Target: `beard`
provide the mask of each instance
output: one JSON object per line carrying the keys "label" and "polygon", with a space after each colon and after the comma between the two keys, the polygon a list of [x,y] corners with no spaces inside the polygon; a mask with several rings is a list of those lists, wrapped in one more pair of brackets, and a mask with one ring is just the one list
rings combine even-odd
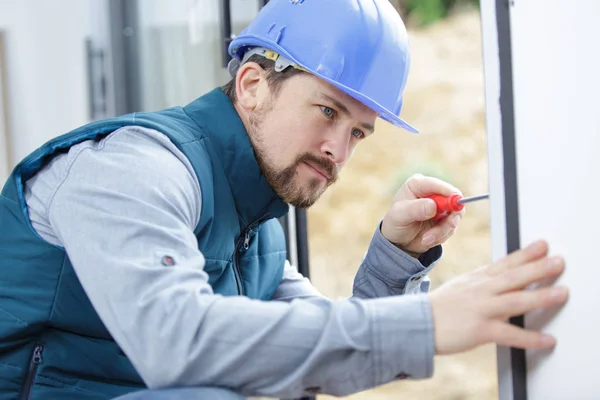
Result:
{"label": "beard", "polygon": [[[334,163],[325,157],[318,157],[309,153],[302,153],[289,165],[283,168],[275,166],[269,157],[268,146],[261,132],[264,120],[272,109],[272,103],[269,103],[253,112],[249,118],[249,136],[252,143],[257,161],[261,171],[276,194],[285,202],[297,208],[306,209],[310,207],[316,202],[329,186],[338,180],[338,170]],[[303,162],[317,166],[327,173],[328,178],[325,186],[320,178],[312,178],[306,183],[299,182],[297,178],[298,168]]]}

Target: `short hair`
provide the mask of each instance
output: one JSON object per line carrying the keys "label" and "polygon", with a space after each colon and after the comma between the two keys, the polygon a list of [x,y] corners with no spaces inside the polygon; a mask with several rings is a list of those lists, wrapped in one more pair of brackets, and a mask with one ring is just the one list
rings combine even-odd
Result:
{"label": "short hair", "polygon": [[[274,95],[276,95],[284,82],[288,79],[300,73],[306,73],[306,72],[292,66],[290,66],[279,72],[275,70],[275,61],[266,58],[260,55],[252,54],[246,62],[254,62],[261,66],[266,72],[266,77],[269,87]],[[224,93],[228,96],[232,103],[235,103],[237,99],[236,92],[236,77],[234,76],[230,81],[221,87]]]}

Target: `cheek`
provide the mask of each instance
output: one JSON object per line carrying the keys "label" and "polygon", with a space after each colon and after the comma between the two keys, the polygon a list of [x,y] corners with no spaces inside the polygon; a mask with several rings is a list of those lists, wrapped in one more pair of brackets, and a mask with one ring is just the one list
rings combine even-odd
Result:
{"label": "cheek", "polygon": [[319,150],[319,145],[323,138],[327,127],[322,118],[310,112],[312,109],[303,109],[300,107],[286,107],[270,114],[264,121],[263,130],[263,135],[269,138],[268,142],[270,146],[269,154],[278,166],[290,165],[299,155],[308,152],[317,154]]}
{"label": "cheek", "polygon": [[328,135],[328,131],[332,126],[322,119],[324,118],[317,118],[313,115],[306,115],[306,117],[298,120],[293,126],[294,136],[294,142],[303,147],[305,151],[318,151],[319,146]]}
{"label": "cheek", "polygon": [[272,123],[264,125],[261,133],[262,137],[262,151],[268,158],[271,164],[279,169],[287,167],[294,162],[299,153],[301,152],[303,147],[299,141],[302,137],[301,133],[295,129],[291,128],[289,123],[279,122],[281,123],[274,123],[276,121],[271,121]]}
{"label": "cheek", "polygon": [[309,151],[315,152],[315,146],[318,145],[322,130],[318,125],[306,119],[302,119],[297,116],[295,118],[291,118],[281,124],[278,132],[279,134],[277,139],[281,151],[294,153],[294,156]]}

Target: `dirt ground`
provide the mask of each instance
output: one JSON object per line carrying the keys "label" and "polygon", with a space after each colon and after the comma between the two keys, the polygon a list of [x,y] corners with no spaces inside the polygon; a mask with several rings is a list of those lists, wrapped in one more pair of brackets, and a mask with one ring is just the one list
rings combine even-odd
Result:
{"label": "dirt ground", "polygon": [[[377,224],[387,210],[394,192],[411,173],[420,172],[440,177],[457,186],[466,196],[488,192],[488,177],[486,147],[484,86],[480,17],[478,11],[463,11],[426,29],[410,29],[413,59],[402,116],[421,131],[416,136],[379,120],[375,136],[361,144],[343,172],[340,179],[309,212],[309,246],[312,281],[322,292],[333,298],[350,296],[353,278]],[[435,377],[429,380],[395,382],[376,389],[347,397],[352,400],[414,399],[449,400],[493,400],[497,398],[495,346],[485,346],[464,354],[435,358]],[[455,235],[445,245],[445,257],[430,275],[433,289],[447,279],[489,262],[491,258],[488,202],[469,204],[465,217]],[[319,396],[319,400],[332,399],[328,396]]]}

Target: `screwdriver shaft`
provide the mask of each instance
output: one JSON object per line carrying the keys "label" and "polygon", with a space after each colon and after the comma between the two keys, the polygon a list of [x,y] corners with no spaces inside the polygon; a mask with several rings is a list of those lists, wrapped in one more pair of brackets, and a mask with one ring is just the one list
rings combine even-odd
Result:
{"label": "screwdriver shaft", "polygon": [[463,198],[458,201],[459,204],[464,204],[488,198],[489,196],[489,194],[484,194],[482,195],[467,197]]}

